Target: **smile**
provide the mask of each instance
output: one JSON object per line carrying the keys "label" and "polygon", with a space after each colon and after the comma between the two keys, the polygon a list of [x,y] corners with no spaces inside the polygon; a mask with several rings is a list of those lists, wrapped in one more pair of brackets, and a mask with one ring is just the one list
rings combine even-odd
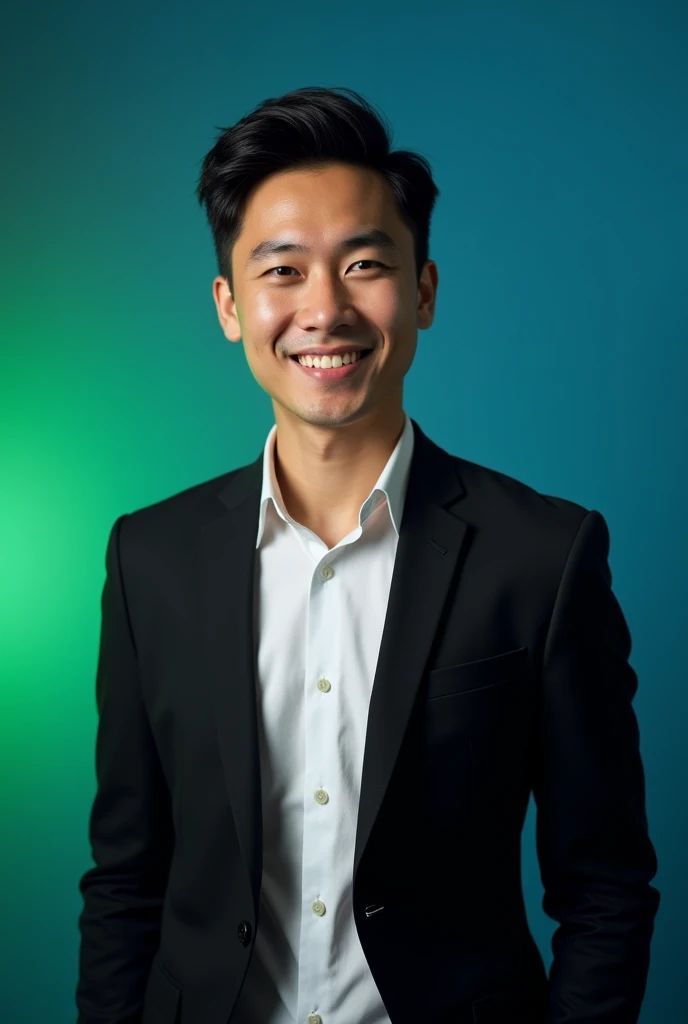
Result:
{"label": "smile", "polygon": [[[342,360],[342,365],[334,367],[309,366],[299,361],[299,356],[292,356],[291,360],[300,371],[317,380],[337,380],[353,376],[358,372],[360,367],[366,360],[372,350],[354,353],[354,360],[347,363]],[[328,361],[330,357],[325,357]]]}

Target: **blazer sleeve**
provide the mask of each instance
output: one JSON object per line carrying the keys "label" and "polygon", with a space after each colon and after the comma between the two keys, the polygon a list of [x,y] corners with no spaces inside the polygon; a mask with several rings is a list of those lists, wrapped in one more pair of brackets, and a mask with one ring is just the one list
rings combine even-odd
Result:
{"label": "blazer sleeve", "polygon": [[106,546],[106,575],[101,601],[102,615],[96,682],[98,720],[95,753],[97,785],[90,816],[89,835],[95,866],[86,871],[78,884],[84,903],[79,919],[80,940],[77,990],[78,1024],[139,1024],[150,966],[159,945],[162,910],[173,843],[170,799],[142,698],[135,643],[127,610],[120,549],[126,534],[126,514],[115,521]]}
{"label": "blazer sleeve", "polygon": [[650,945],[660,894],[650,883],[657,871],[656,855],[647,830],[644,772],[639,749],[639,729],[632,703],[639,681],[628,661],[632,643],[625,617],[611,588],[612,578],[608,562],[609,532],[604,517],[593,509],[584,516],[567,558],[557,594],[544,647],[533,794],[536,806],[536,845],[544,892],[543,911],[559,924],[553,935],[547,1024],[637,1024],[649,969]]}

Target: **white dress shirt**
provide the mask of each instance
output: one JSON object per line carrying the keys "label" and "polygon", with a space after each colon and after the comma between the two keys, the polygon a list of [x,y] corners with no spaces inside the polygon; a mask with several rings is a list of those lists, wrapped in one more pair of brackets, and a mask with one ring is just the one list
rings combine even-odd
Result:
{"label": "white dress shirt", "polygon": [[255,947],[231,1022],[240,1024],[391,1024],[361,947],[353,915],[352,890],[354,849],[368,709],[386,612],[414,441],[412,421],[406,414],[402,435],[359,514],[359,525],[330,549],[318,536],[292,519],[286,510],[274,471],[275,424],[269,432],[264,449],[263,479],[256,547],[256,595],[257,691],[263,818],[263,872]]}

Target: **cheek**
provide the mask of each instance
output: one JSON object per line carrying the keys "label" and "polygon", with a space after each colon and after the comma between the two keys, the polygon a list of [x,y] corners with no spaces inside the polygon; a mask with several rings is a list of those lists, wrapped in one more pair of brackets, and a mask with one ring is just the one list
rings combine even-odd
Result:
{"label": "cheek", "polygon": [[280,294],[276,290],[258,293],[253,300],[251,316],[254,327],[261,331],[266,331],[276,326],[289,312],[286,296]]}
{"label": "cheek", "polygon": [[408,320],[408,313],[405,300],[391,281],[388,287],[380,287],[375,293],[370,295],[365,302],[361,302],[359,308],[364,316],[384,333],[393,333],[399,330]]}

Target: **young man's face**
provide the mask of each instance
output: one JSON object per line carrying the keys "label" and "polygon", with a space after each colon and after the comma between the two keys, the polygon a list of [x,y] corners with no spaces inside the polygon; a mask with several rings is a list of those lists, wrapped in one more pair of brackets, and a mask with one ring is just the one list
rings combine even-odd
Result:
{"label": "young man's face", "polygon": [[[255,379],[274,401],[277,421],[284,414],[312,424],[335,427],[366,417],[398,417],[402,404],[402,383],[415,355],[418,329],[432,325],[438,271],[433,261],[426,261],[419,286],[416,280],[412,234],[397,214],[392,190],[382,176],[371,170],[332,163],[320,170],[292,170],[274,174],[260,184],[247,202],[241,233],[232,252],[234,296],[221,276],[213,281],[213,292],[221,325],[229,341],[244,341],[245,355]],[[334,370],[303,367],[292,356],[315,348],[332,349],[372,348],[364,358]],[[394,247],[382,245],[382,239],[340,249],[342,240],[374,230],[388,234]],[[309,251],[266,252],[251,260],[254,247],[266,242],[296,243]]]}

